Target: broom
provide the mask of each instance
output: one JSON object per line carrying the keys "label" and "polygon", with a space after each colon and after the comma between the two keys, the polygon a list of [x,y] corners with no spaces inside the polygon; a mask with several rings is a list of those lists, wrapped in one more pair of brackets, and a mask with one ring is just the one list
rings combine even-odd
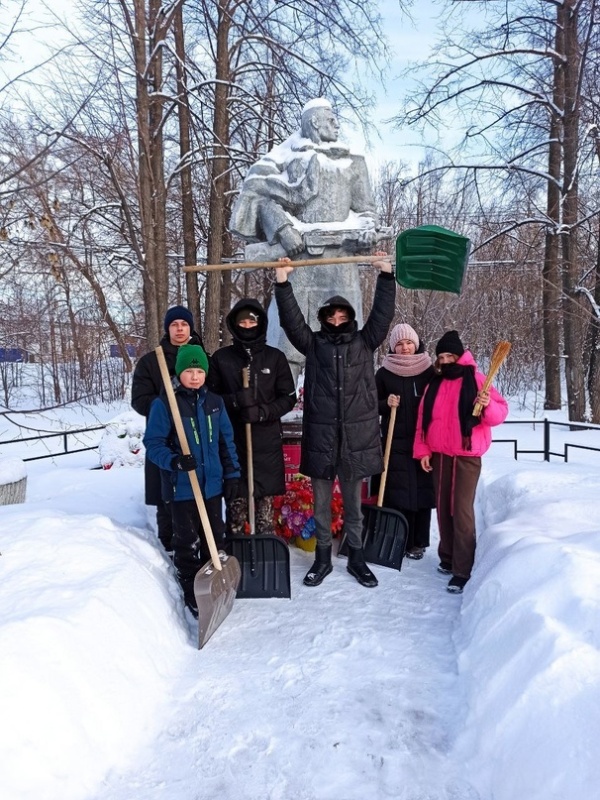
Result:
{"label": "broom", "polygon": [[[485,391],[489,390],[490,386],[500,367],[505,360],[509,353],[511,348],[511,343],[507,341],[500,341],[495,347],[491,358],[489,370],[482,387],[480,391]],[[483,408],[483,407],[478,401],[473,408],[473,416],[480,416]]]}

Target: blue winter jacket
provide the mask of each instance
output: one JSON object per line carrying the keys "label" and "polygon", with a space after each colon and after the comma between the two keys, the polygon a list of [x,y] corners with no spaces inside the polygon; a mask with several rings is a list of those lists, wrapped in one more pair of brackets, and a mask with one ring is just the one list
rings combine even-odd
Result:
{"label": "blue winter jacket", "polygon": [[[175,393],[190,451],[195,456],[198,466],[196,470],[203,497],[208,498],[223,494],[223,479],[239,478],[241,473],[233,436],[233,429],[225,408],[222,398],[203,387],[199,390],[189,390],[178,384]],[[165,501],[180,501],[194,499],[188,472],[172,469],[173,458],[181,453],[174,425],[166,397],[162,395],[152,402],[144,436],[144,443],[148,458],[161,469],[162,495]]]}

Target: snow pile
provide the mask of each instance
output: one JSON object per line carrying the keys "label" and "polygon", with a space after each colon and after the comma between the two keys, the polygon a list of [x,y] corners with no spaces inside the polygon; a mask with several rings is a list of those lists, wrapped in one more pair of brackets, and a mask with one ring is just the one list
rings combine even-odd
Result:
{"label": "snow pile", "polygon": [[461,623],[455,634],[461,687],[467,699],[466,719],[456,747],[457,758],[481,775],[477,783],[482,797],[504,800],[590,797],[597,774],[595,753],[600,734],[600,715],[597,702],[600,679],[600,535],[596,500],[600,486],[598,471],[581,466],[546,465],[515,471],[486,483],[482,501],[486,528],[478,543],[477,566],[463,601]]}
{"label": "snow pile", "polygon": [[3,457],[5,458],[0,458],[0,486],[4,486],[10,484],[15,483],[27,477],[27,470],[25,464],[25,462],[20,459]]}
{"label": "snow pile", "polygon": [[69,800],[91,797],[107,771],[125,768],[133,755],[150,736],[158,734],[168,696],[165,688],[177,673],[179,657],[190,646],[178,620],[181,614],[167,561],[141,530],[121,528],[105,517],[48,513],[40,520],[36,512],[5,514],[2,529],[14,534],[2,536],[0,658],[0,749],[3,755],[0,789],[3,798],[37,798]]}

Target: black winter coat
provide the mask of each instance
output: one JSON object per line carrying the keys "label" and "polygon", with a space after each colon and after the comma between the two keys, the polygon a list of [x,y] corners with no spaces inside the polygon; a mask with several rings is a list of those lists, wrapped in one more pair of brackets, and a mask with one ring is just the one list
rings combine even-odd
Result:
{"label": "black winter coat", "polygon": [[[150,412],[150,408],[154,399],[160,395],[163,388],[163,383],[156,354],[153,350],[142,356],[138,361],[134,370],[132,381],[131,405],[136,412],[147,418]],[[145,504],[150,505],[158,505],[161,500],[161,480],[159,468],[146,457],[145,462]],[[160,344],[163,350],[170,375],[174,374],[178,346],[171,344],[167,333],[161,339]],[[194,330],[188,343],[202,346],[202,340]]]}
{"label": "black winter coat", "polygon": [[[365,326],[359,331],[355,321],[344,324],[344,332],[329,330],[323,325],[321,331],[315,332],[308,326],[298,305],[289,282],[276,284],[275,293],[281,325],[293,346],[306,357],[305,371],[302,446],[300,472],[311,477],[332,480],[338,475],[348,480],[356,480],[381,472],[382,466],[378,405],[373,363],[373,353],[385,339],[395,311],[395,283],[393,273],[379,273],[372,309]],[[324,306],[352,306],[346,299],[338,297],[325,301]]]}
{"label": "black winter coat", "polygon": [[[227,316],[226,322],[234,340],[232,345],[221,348],[212,356],[207,382],[208,388],[222,396],[234,430],[234,439],[243,475],[238,496],[247,496],[247,462],[246,427],[235,396],[243,387],[242,369],[250,367],[250,387],[259,410],[261,420],[251,425],[254,487],[254,497],[259,498],[285,493],[285,481],[281,418],[294,407],[296,400],[295,385],[289,365],[283,352],[276,348],[266,345],[267,315],[257,300],[243,299],[236,304]],[[252,308],[260,319],[254,340],[240,340],[234,321],[240,308]]]}
{"label": "black winter coat", "polygon": [[397,410],[389,461],[383,505],[401,511],[415,511],[419,509],[436,507],[432,476],[421,468],[419,460],[413,458],[413,448],[419,403],[426,387],[434,373],[432,366],[419,375],[412,377],[399,376],[382,367],[377,372],[375,377],[379,402],[383,443],[386,442],[391,411],[386,401],[390,394],[399,395],[401,399]]}

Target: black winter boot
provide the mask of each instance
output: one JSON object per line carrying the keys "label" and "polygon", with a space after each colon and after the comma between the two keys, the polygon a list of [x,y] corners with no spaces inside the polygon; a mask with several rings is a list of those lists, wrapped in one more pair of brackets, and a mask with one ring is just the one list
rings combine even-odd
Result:
{"label": "black winter boot", "polygon": [[194,592],[194,584],[195,576],[202,565],[202,561],[199,538],[195,543],[187,545],[180,545],[176,539],[174,548],[173,561],[177,574],[178,579],[184,595],[184,603],[194,616],[198,617],[198,610]]}
{"label": "black winter boot", "polygon": [[315,561],[304,579],[303,583],[308,586],[316,586],[320,585],[326,576],[331,573],[333,568],[331,558],[332,550],[332,546],[321,546],[317,545],[315,553]]}
{"label": "black winter boot", "polygon": [[364,559],[363,548],[356,548],[348,547],[348,558],[347,571],[356,578],[361,585],[372,588],[378,586],[378,580],[367,565]]}

